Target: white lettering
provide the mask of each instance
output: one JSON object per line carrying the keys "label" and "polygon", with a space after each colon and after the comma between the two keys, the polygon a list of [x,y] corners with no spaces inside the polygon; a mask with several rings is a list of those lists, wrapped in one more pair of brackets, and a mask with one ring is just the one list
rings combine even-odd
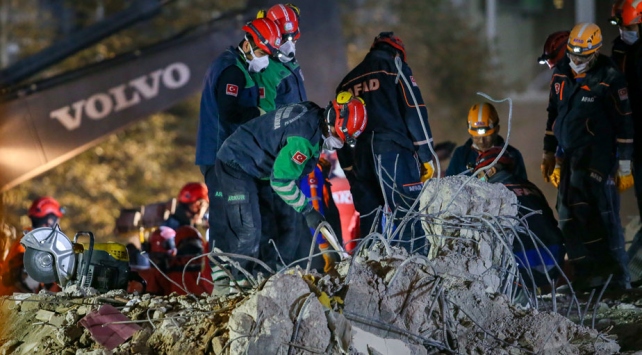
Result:
{"label": "white lettering", "polygon": [[333,192],[332,194],[335,204],[353,204],[352,196],[350,192],[351,191],[345,190],[347,191],[343,191]]}
{"label": "white lettering", "polygon": [[[165,86],[170,89],[176,89],[181,87],[185,85],[189,80],[190,76],[190,72],[188,67],[183,63],[173,63],[166,68],[163,73],[162,79]],[[175,72],[176,76],[175,78],[173,74]]]}
{"label": "white lettering", "polygon": [[56,110],[50,112],[50,118],[54,118],[58,120],[67,130],[72,130],[76,129],[80,126],[83,108],[86,101],[85,100],[81,100],[72,104],[71,106],[75,112],[73,117],[69,114],[70,106],[66,106]]}
{"label": "white lettering", "polygon": [[106,93],[96,93],[85,99],[77,101],[70,105],[51,111],[49,115],[51,119],[56,119],[69,131],[79,128],[82,122],[83,114],[94,120],[100,120],[108,116],[113,112],[118,112],[139,104],[144,99],[148,100],[158,96],[161,86],[170,89],[177,89],[186,85],[189,81],[191,76],[190,69],[185,63],[177,62],[169,65],[163,69],[156,70],[132,80],[127,84],[118,85],[108,89]]}
{"label": "white lettering", "polygon": [[109,91],[115,99],[116,105],[114,108],[114,111],[117,112],[137,104],[140,102],[140,97],[139,93],[134,91],[132,97],[129,101],[126,96],[125,89],[128,87],[124,84],[110,89]]}
{"label": "white lettering", "polygon": [[86,115],[90,118],[95,120],[99,120],[105,117],[111,113],[113,106],[112,99],[106,94],[100,93],[92,96],[87,100],[85,107],[85,111]]}

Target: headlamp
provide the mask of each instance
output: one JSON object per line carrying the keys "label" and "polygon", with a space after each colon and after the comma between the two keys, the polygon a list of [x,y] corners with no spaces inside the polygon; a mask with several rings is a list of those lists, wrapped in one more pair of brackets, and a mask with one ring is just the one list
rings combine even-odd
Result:
{"label": "headlamp", "polygon": [[622,18],[623,17],[615,15],[617,16],[613,16],[608,19],[609,23],[613,25],[621,25],[622,23]]}

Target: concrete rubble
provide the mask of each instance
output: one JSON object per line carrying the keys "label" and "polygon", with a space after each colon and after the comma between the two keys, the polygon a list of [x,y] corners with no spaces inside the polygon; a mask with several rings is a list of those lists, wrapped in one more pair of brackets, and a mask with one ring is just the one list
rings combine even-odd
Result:
{"label": "concrete rubble", "polygon": [[[357,255],[340,263],[333,272],[323,275],[294,268],[268,278],[257,289],[220,298],[207,295],[169,296],[133,295],[117,290],[105,294],[77,297],[73,293],[18,295],[3,300],[0,309],[0,354],[104,354],[316,354],[422,354],[445,353],[472,354],[615,354],[621,349],[616,342],[595,330],[577,325],[560,314],[511,304],[511,266],[506,260],[511,242],[511,233],[485,233],[490,229],[511,230],[515,225],[515,197],[501,185],[489,185],[459,177],[430,181],[420,205],[422,223],[433,244],[429,257],[415,256],[382,240],[363,247]],[[142,328],[111,352],[106,352],[78,322],[103,304],[110,304]],[[507,235],[502,241],[496,240],[498,235]]]}

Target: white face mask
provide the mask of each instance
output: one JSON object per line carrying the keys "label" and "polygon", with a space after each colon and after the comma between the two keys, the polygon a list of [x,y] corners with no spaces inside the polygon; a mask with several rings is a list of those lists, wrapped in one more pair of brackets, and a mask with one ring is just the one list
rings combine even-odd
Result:
{"label": "white face mask", "polygon": [[635,43],[638,39],[638,32],[634,30],[635,31],[631,31],[625,30],[620,29],[620,36],[623,42],[624,42],[629,45],[631,45]]}
{"label": "white face mask", "polygon": [[332,152],[337,149],[341,149],[343,147],[344,143],[342,140],[337,137],[333,136],[335,135],[330,135],[330,136],[326,138],[324,136],[324,140],[322,148],[325,151]]}
{"label": "white face mask", "polygon": [[252,59],[248,61],[248,56],[239,45],[239,49],[243,54],[245,59],[248,64],[248,71],[252,73],[257,73],[263,71],[269,64],[269,56],[267,55],[261,57],[257,57],[255,53],[255,49],[250,46],[250,50],[252,54]]}
{"label": "white face mask", "polygon": [[590,61],[578,65],[576,64],[571,60],[569,63],[574,72],[578,74],[581,74],[588,70]]}
{"label": "white face mask", "polygon": [[279,46],[279,50],[283,55],[278,56],[279,60],[284,63],[289,62],[294,58],[296,50],[296,46],[294,42],[290,40],[289,40]]}

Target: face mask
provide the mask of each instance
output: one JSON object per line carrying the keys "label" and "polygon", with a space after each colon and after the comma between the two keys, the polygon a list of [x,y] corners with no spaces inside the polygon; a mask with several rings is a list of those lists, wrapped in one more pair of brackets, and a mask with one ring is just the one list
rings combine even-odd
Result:
{"label": "face mask", "polygon": [[295,47],[295,43],[293,41],[289,40],[284,43],[280,46],[279,50],[283,55],[278,56],[279,60],[284,63],[289,62],[294,58],[296,49]]}
{"label": "face mask", "polygon": [[322,149],[329,152],[333,152],[336,149],[340,149],[342,148],[344,144],[342,140],[337,137],[330,135],[329,137],[325,138],[323,144]]}
{"label": "face mask", "polygon": [[578,65],[576,64],[571,60],[569,64],[575,73],[580,74],[584,73],[589,67],[589,62],[586,62]]}
{"label": "face mask", "polygon": [[261,57],[257,57],[254,53],[255,49],[250,46],[250,50],[253,55],[251,60],[248,60],[248,53],[243,52],[242,48],[240,46],[239,49],[243,54],[245,59],[248,64],[248,71],[252,73],[257,73],[263,71],[269,64],[269,56],[266,55]]}
{"label": "face mask", "polygon": [[630,45],[634,44],[638,39],[638,32],[636,31],[629,31],[620,29],[620,36],[622,40],[623,41],[627,44]]}

